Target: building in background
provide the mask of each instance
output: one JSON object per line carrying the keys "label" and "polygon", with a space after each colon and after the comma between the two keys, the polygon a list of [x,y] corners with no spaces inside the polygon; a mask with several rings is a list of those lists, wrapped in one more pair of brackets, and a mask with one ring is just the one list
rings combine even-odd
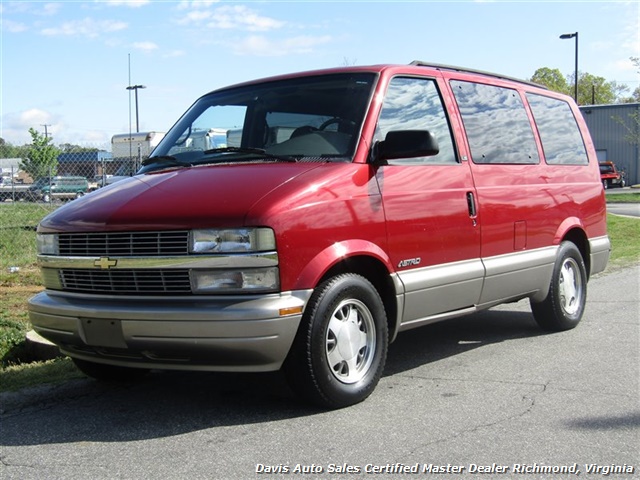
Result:
{"label": "building in background", "polygon": [[630,103],[626,104],[592,105],[580,107],[591,134],[598,156],[598,161],[610,161],[615,163],[618,169],[625,172],[627,185],[633,185],[640,184],[640,103]]}
{"label": "building in background", "polygon": [[112,173],[111,171],[118,167],[112,166],[112,156],[111,152],[103,151],[88,151],[84,152],[61,153],[58,157],[58,165],[57,174],[61,176],[82,176],[88,179]]}
{"label": "building in background", "polygon": [[31,179],[25,172],[22,172],[20,168],[21,158],[2,158],[0,161],[0,175],[3,179],[3,183],[30,183]]}

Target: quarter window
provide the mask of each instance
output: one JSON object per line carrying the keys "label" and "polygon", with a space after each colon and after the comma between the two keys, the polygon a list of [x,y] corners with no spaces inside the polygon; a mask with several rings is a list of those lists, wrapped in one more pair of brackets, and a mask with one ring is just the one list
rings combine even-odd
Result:
{"label": "quarter window", "polygon": [[539,164],[539,155],[530,121],[520,96],[516,90],[494,86],[461,81],[452,81],[451,85],[461,114],[469,143],[473,162],[482,164],[487,163],[510,164]]}
{"label": "quarter window", "polygon": [[376,140],[383,140],[389,131],[410,130],[429,130],[436,139],[439,146],[439,153],[434,156],[404,159],[389,160],[388,165],[429,164],[453,164],[457,162],[449,125],[441,99],[434,81],[429,79],[402,77],[394,77],[390,83],[384,101],[377,127]]}
{"label": "quarter window", "polygon": [[569,105],[564,101],[536,94],[528,93],[527,97],[538,129],[547,164],[583,165],[588,164],[588,159],[583,141],[577,123]]}

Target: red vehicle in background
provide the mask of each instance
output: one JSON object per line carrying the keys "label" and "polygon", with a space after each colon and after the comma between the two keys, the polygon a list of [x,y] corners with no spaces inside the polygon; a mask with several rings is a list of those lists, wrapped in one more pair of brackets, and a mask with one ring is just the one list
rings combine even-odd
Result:
{"label": "red vehicle in background", "polygon": [[[373,392],[383,372],[389,343],[406,330],[526,298],[530,301],[533,317],[544,330],[559,331],[577,327],[585,310],[588,278],[605,269],[611,248],[606,228],[606,206],[595,149],[582,116],[572,99],[527,82],[463,68],[415,62],[411,64],[346,67],[262,79],[216,90],[198,99],[164,137],[137,174],[75,200],[44,218],[38,228],[38,259],[46,289],[29,301],[30,320],[36,331],[58,345],[83,372],[98,379],[134,379],[148,370],[165,369],[257,372],[283,369],[294,391],[325,408],[339,408],[362,401]],[[208,131],[220,136],[214,143],[201,141]]]}
{"label": "red vehicle in background", "polygon": [[603,185],[605,189],[612,187],[619,187],[621,188],[625,186],[624,172],[619,171],[614,163],[609,161],[604,162],[600,162],[599,165],[601,178]]}

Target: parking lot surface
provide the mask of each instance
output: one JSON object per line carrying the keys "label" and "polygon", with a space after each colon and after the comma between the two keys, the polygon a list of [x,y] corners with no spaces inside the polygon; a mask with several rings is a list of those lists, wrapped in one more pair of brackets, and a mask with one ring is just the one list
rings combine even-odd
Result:
{"label": "parking lot surface", "polygon": [[390,347],[386,371],[374,394],[362,404],[336,411],[321,411],[296,401],[278,374],[246,375],[168,372],[154,372],[139,384],[124,386],[102,385],[87,379],[0,396],[0,477],[4,479],[182,479],[311,478],[558,479],[639,479],[640,471],[640,266],[613,269],[590,280],[586,314],[577,329],[555,335],[542,332],[535,324],[526,301],[404,333]]}

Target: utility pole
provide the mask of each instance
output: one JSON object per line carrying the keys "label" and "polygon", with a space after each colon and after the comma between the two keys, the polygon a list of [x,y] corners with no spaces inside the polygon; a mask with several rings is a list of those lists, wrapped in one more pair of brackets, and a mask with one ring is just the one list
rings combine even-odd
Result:
{"label": "utility pole", "polygon": [[48,138],[48,132],[47,127],[52,125],[48,124],[41,124],[45,129],[45,138],[49,139]]}

